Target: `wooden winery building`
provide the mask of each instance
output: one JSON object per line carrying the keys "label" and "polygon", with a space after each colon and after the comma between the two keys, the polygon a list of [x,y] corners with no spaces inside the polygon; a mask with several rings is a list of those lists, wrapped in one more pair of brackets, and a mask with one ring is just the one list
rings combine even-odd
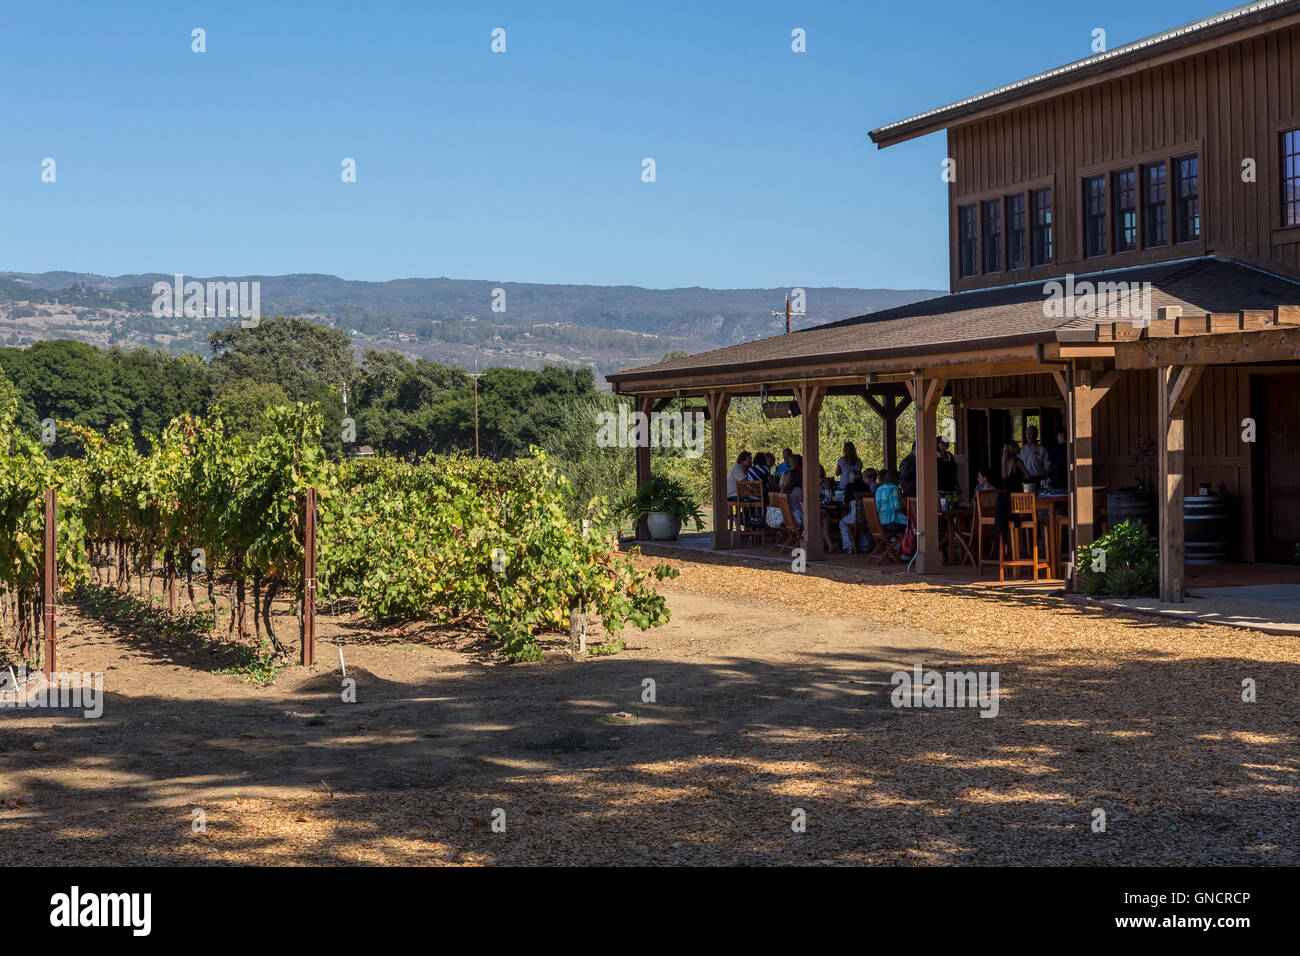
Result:
{"label": "wooden winery building", "polygon": [[[818,501],[818,417],[826,395],[859,395],[890,423],[900,413],[915,415],[918,450],[935,448],[939,399],[952,397],[962,487],[973,488],[975,469],[996,465],[1003,442],[1032,422],[1049,441],[1064,424],[1069,446],[1069,531],[1074,547],[1095,541],[1106,495],[1143,483],[1160,543],[1162,599],[1183,600],[1188,550],[1207,544],[1185,527],[1201,506],[1215,511],[1230,540],[1209,543],[1211,560],[1295,563],[1300,550],[1300,0],[1262,0],[871,131],[879,148],[945,129],[954,175],[949,185],[950,295],[618,373],[608,378],[647,413],[677,398],[703,398],[711,416],[714,514],[726,512],[727,410],[734,396],[791,395],[801,411],[805,501]],[[939,571],[939,499],[934,455],[917,454],[918,550],[914,571]],[[820,509],[808,508],[805,539],[810,559],[821,555]],[[649,448],[638,453],[638,481],[649,478]],[[713,547],[731,544],[718,520]]]}

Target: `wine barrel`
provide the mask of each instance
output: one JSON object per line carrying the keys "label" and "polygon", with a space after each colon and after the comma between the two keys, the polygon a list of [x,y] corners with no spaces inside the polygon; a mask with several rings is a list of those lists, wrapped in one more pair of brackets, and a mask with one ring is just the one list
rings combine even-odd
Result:
{"label": "wine barrel", "polygon": [[1226,495],[1186,496],[1184,500],[1184,551],[1186,565],[1205,565],[1226,563],[1229,559],[1234,498]]}
{"label": "wine barrel", "polygon": [[1107,494],[1107,523],[1110,528],[1114,528],[1127,519],[1142,522],[1153,536],[1158,534],[1158,529],[1153,500],[1149,493],[1140,493],[1133,491],[1121,490]]}

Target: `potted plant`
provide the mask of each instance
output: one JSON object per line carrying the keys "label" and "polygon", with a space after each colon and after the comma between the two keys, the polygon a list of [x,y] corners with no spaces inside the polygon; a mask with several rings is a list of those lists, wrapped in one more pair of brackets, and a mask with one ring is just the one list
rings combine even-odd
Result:
{"label": "potted plant", "polygon": [[652,540],[675,540],[684,522],[688,520],[694,521],[697,530],[702,530],[702,516],[697,503],[683,482],[676,478],[662,475],[652,475],[648,481],[638,486],[634,493],[627,498],[619,508],[620,513],[630,517],[636,524],[645,516]]}

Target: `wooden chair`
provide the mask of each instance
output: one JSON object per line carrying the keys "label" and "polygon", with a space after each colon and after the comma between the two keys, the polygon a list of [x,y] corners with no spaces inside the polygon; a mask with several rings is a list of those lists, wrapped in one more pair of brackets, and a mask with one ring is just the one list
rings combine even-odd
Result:
{"label": "wooden chair", "polygon": [[765,541],[769,530],[764,523],[765,511],[762,483],[758,481],[737,481],[737,501],[733,502],[734,530],[739,540],[740,546],[744,546],[746,538],[756,539],[761,543]]}
{"label": "wooden chair", "polygon": [[981,573],[984,562],[986,542],[993,541],[996,550],[996,518],[997,490],[977,490],[974,505],[974,513],[972,521],[972,531],[978,563],[978,567]]}
{"label": "wooden chair", "polygon": [[788,552],[802,544],[802,529],[796,524],[787,494],[775,493],[770,496],[771,505],[781,508],[783,519],[783,527],[779,530],[772,551],[783,550]]}
{"label": "wooden chair", "polygon": [[874,495],[870,492],[855,492],[853,510],[854,518],[850,530],[850,553],[859,553],[858,543],[860,535],[864,532],[870,534],[870,531],[863,502],[870,502],[874,510]]}
{"label": "wooden chair", "polygon": [[878,565],[888,559],[894,562],[902,562],[900,551],[903,536],[903,532],[895,532],[892,536],[886,533],[882,524],[873,498],[864,495],[859,499],[873,543],[871,551],[867,554],[867,564],[874,559]]}
{"label": "wooden chair", "polygon": [[[1012,553],[1010,560],[1006,556],[1007,542],[1005,538],[998,542],[999,581],[1006,581],[1005,572],[1008,567],[1013,568],[1013,576],[1020,567],[1033,568],[1033,581],[1038,582],[1040,569],[1050,574],[1050,565],[1045,556],[1040,556],[1039,545],[1039,528],[1037,495],[1032,493],[1011,493],[1010,498],[1010,526],[1008,530]],[[1022,559],[1019,555],[1020,536],[1022,532],[1029,532],[1028,550],[1031,555]]]}

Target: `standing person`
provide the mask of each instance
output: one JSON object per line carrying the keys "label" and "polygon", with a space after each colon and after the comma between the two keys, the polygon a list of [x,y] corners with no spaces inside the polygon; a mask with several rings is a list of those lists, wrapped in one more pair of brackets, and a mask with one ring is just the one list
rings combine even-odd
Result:
{"label": "standing person", "polygon": [[1005,443],[1002,452],[1000,471],[1003,485],[1009,489],[1013,489],[1026,479],[1026,472],[1019,456],[1020,450],[1017,442],[1012,440]]}
{"label": "standing person", "polygon": [[1036,484],[1046,478],[1050,467],[1048,451],[1038,441],[1038,429],[1034,426],[1030,426],[1025,429],[1025,442],[1019,453],[1019,458],[1024,468],[1027,480],[1032,481]]}
{"label": "standing person", "polygon": [[782,462],[776,466],[775,475],[779,478],[792,468],[793,451],[788,447],[783,449],[782,454]]}
{"label": "standing person", "polygon": [[937,489],[940,495],[955,495],[961,491],[958,476],[958,467],[955,457],[950,453],[948,440],[940,436],[937,440]]}
{"label": "standing person", "polygon": [[884,531],[888,534],[903,533],[906,529],[906,518],[903,508],[899,471],[894,470],[886,470],[881,484],[876,492],[875,503]]}
{"label": "standing person", "polygon": [[847,441],[843,444],[842,455],[837,461],[835,474],[841,488],[847,488],[849,471],[856,468],[860,473],[862,465],[853,442]]}
{"label": "standing person", "polygon": [[913,440],[908,454],[901,463],[896,475],[896,482],[904,496],[916,496],[916,444]]}
{"label": "standing person", "polygon": [[1049,477],[1052,489],[1066,489],[1069,485],[1069,449],[1066,429],[1063,424],[1057,430],[1056,443],[1049,451]]}
{"label": "standing person", "polygon": [[[849,480],[844,489],[845,495],[845,500],[850,506],[847,512],[839,521],[842,549],[847,552],[853,546],[852,535],[852,529],[857,518],[856,514],[857,502],[856,496],[860,493],[871,493],[867,484],[861,480],[860,472],[856,469],[850,469]],[[866,532],[860,532],[860,539],[866,538]],[[859,545],[864,543],[860,540]]]}
{"label": "standing person", "polygon": [[732,501],[737,500],[737,481],[748,481],[749,469],[752,463],[752,454],[748,451],[742,451],[739,455],[735,464],[727,475],[727,500]]}

